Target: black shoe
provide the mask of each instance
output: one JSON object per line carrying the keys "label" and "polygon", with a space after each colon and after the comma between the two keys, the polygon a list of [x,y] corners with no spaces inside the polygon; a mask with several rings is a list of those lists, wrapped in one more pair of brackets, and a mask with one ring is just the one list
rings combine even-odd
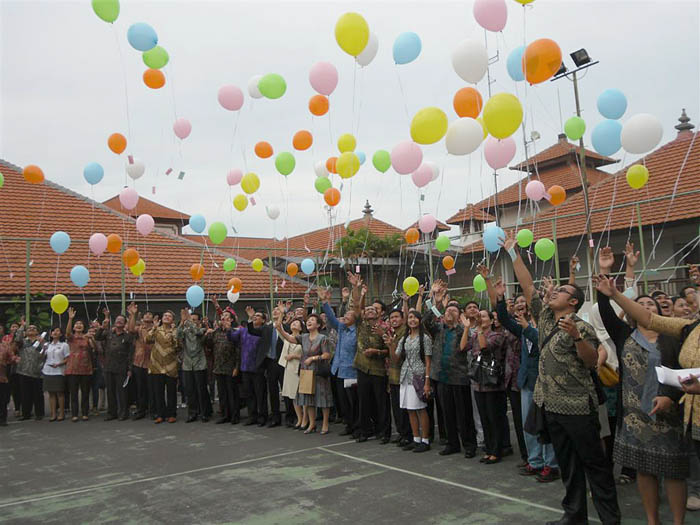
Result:
{"label": "black shoe", "polygon": [[25,421],[31,419],[31,416],[22,416],[20,419],[20,421]]}
{"label": "black shoe", "polygon": [[466,450],[464,456],[465,458],[470,459],[474,458],[476,454],[475,450]]}
{"label": "black shoe", "polygon": [[231,420],[226,418],[220,418],[214,423],[217,424],[222,424],[231,422]]}
{"label": "black shoe", "polygon": [[369,439],[365,436],[361,436],[355,439],[357,440],[354,440],[358,443],[366,442]]}
{"label": "black shoe", "polygon": [[194,415],[193,416],[189,416],[186,421],[186,423],[190,423],[198,420],[198,416]]}
{"label": "black shoe", "polygon": [[238,418],[233,418],[231,421],[231,425],[235,425],[240,423],[240,419]]}
{"label": "black shoe", "polygon": [[413,442],[411,438],[411,440],[404,438],[397,443],[397,447],[401,448],[407,445],[408,444]]}
{"label": "black shoe", "polygon": [[341,436],[348,436],[353,434],[353,431],[350,429],[346,428],[338,434]]}
{"label": "black shoe", "polygon": [[137,420],[143,419],[145,418],[145,414],[135,414],[132,419],[136,421]]}
{"label": "black shoe", "polygon": [[105,422],[115,420],[117,419],[117,416],[114,416],[110,415],[104,418],[104,420]]}
{"label": "black shoe", "polygon": [[460,451],[459,449],[451,447],[452,446],[448,446],[441,450],[438,455],[445,456],[457,453]]}
{"label": "black shoe", "polygon": [[210,417],[202,417],[201,419],[202,423],[206,423],[209,422]]}
{"label": "black shoe", "polygon": [[379,443],[382,445],[388,444],[390,442],[390,438],[388,437],[384,437],[380,439]]}
{"label": "black shoe", "polygon": [[448,441],[447,438],[441,437],[439,439],[439,444],[442,445],[447,445]]}
{"label": "black shoe", "polygon": [[254,419],[248,419],[244,424],[244,426],[251,426],[257,424],[257,421]]}
{"label": "black shoe", "polygon": [[495,464],[500,462],[502,458],[498,457],[493,457],[495,458],[489,458],[487,459],[482,463],[487,464]]}
{"label": "black shoe", "polygon": [[415,447],[413,448],[413,452],[415,453],[419,453],[429,451],[431,447],[430,446],[430,445],[421,441],[420,443],[416,443]]}
{"label": "black shoe", "polygon": [[268,428],[272,428],[277,427],[281,425],[281,422],[279,421],[271,421],[267,424]]}
{"label": "black shoe", "polygon": [[571,519],[565,516],[558,520],[546,522],[546,525],[585,525],[587,522],[587,520],[579,520]]}
{"label": "black shoe", "polygon": [[513,447],[511,446],[507,446],[509,447],[506,447],[502,450],[501,457],[505,457],[510,456],[514,454]]}
{"label": "black shoe", "polygon": [[264,427],[266,426],[266,422],[264,420],[257,423],[258,428],[259,427]]}
{"label": "black shoe", "polygon": [[402,450],[407,451],[413,450],[417,445],[417,443],[413,441],[410,441],[410,442],[403,446],[402,449]]}
{"label": "black shoe", "polygon": [[125,421],[129,419],[128,416],[122,416],[117,419],[120,421]]}
{"label": "black shoe", "polygon": [[7,421],[0,421],[0,426],[4,427],[8,426],[8,425]]}
{"label": "black shoe", "polygon": [[398,435],[390,441],[392,444],[396,444],[400,443],[403,439],[400,435]]}

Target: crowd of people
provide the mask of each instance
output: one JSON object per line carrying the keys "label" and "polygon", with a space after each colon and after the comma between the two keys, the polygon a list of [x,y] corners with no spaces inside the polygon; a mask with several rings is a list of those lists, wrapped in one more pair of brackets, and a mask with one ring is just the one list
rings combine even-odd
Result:
{"label": "crowd of people", "polygon": [[[504,282],[482,264],[478,269],[487,284],[488,306],[472,300],[463,305],[450,297],[446,284],[439,279],[420,289],[415,302],[407,296],[389,310],[383,302],[370,299],[360,275],[348,273],[350,287],[341,289],[339,305],[331,306],[331,291],[319,287],[317,305],[292,308],[292,302],[278,303],[268,321],[267,313],[246,306],[244,323],[230,306],[223,310],[213,297],[216,314],[212,321],[188,309],[156,315],[130,303],[125,314],[112,318],[105,308],[103,322],[79,320],[70,308],[65,332],[58,326],[47,335],[24,321],[11,325],[0,346],[0,424],[6,425],[10,397],[18,419],[44,418],[45,392],[49,394],[50,422],[64,421],[67,409],[72,422],[84,421],[106,409],[105,421],[150,418],[157,424],[177,422],[178,392],[189,423],[207,422],[216,415],[216,424],[283,426],[306,433],[329,434],[332,422],[344,424],[340,434],[361,443],[372,439],[420,454],[440,442],[442,456],[459,454],[489,466],[518,451],[518,474],[546,484],[561,478],[565,491],[561,524],[587,523],[587,485],[599,518],[605,524],[621,523],[616,484],[636,482],[649,524],[658,524],[662,484],[676,525],[684,522],[686,509],[700,511],[700,382],[696,376],[682,377],[681,388],[659,384],[654,367],[663,365],[673,369],[700,367],[699,272],[691,265],[691,282],[674,298],[658,290],[649,295],[637,295],[634,269],[639,255],[629,243],[623,255],[626,269],[624,285],[611,277],[616,257],[608,247],[600,250],[594,283],[598,297],[589,314],[577,315],[585,301],[585,293],[576,283],[576,261],[573,257],[568,282],[559,284],[546,277],[537,288],[511,235],[502,242],[522,291],[508,299]],[[517,448],[513,446],[508,411],[509,404]],[[617,480],[612,472],[615,463],[623,469]]]}

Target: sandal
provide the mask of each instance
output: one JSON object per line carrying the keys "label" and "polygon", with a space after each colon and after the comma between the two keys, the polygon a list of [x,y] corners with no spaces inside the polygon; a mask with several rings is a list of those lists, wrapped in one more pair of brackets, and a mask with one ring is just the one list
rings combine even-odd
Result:
{"label": "sandal", "polygon": [[57,418],[55,417],[52,418],[51,419],[50,417],[49,422],[53,422],[57,420]]}
{"label": "sandal", "polygon": [[77,417],[72,417],[71,420],[73,422],[78,422],[79,420],[79,418]]}
{"label": "sandal", "polygon": [[307,434],[316,433],[317,430],[316,427],[312,427],[307,429],[304,431],[304,434]]}
{"label": "sandal", "polygon": [[82,419],[84,421],[88,421],[89,419],[89,417],[87,416],[83,416]]}
{"label": "sandal", "polygon": [[320,435],[325,435],[329,433],[331,431],[328,429],[324,430],[321,430]]}

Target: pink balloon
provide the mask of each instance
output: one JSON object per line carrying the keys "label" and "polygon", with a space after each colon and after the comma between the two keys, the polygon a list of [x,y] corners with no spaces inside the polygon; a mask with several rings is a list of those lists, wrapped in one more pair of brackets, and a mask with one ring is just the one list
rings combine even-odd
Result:
{"label": "pink balloon", "polygon": [[191,132],[192,127],[190,122],[184,118],[178,118],[175,122],[173,126],[173,130],[175,134],[178,138],[183,139],[187,138]]}
{"label": "pink balloon", "polygon": [[421,148],[413,141],[408,140],[398,144],[392,149],[391,156],[391,162],[395,171],[400,174],[409,174],[417,170],[421,164],[423,156]]}
{"label": "pink balloon", "polygon": [[525,190],[527,197],[535,201],[539,201],[543,199],[546,193],[546,190],[544,184],[538,180],[532,180],[527,183]]}
{"label": "pink balloon", "polygon": [[434,173],[433,169],[430,165],[426,164],[421,164],[417,170],[413,172],[411,176],[413,181],[415,185],[419,188],[423,187],[433,180]]}
{"label": "pink balloon", "polygon": [[328,62],[318,62],[312,66],[309,75],[309,81],[314,90],[323,95],[328,96],[335,90],[338,82],[338,73],[334,65]]}
{"label": "pink balloon", "polygon": [[228,172],[227,177],[227,182],[231,187],[241,182],[243,176],[243,172],[240,169],[236,168]]}
{"label": "pink balloon", "polygon": [[437,225],[437,221],[433,215],[427,214],[420,218],[418,222],[419,229],[424,233],[428,234],[434,231]]}
{"label": "pink balloon", "polygon": [[234,85],[225,85],[220,88],[218,92],[218,101],[223,108],[232,111],[237,111],[242,107],[244,100],[244,95],[241,89]]}
{"label": "pink balloon", "polygon": [[151,215],[147,214],[142,214],[137,217],[136,223],[136,228],[138,232],[142,235],[146,236],[152,232],[154,228],[154,220]]}
{"label": "pink balloon", "polygon": [[94,255],[99,256],[103,254],[106,249],[108,244],[107,237],[101,233],[93,233],[89,239],[89,247],[91,251]]}
{"label": "pink balloon", "polygon": [[137,204],[139,199],[139,195],[133,188],[127,187],[122,190],[119,195],[119,199],[121,204],[123,208],[127,210],[131,210],[135,208]]}
{"label": "pink balloon", "polygon": [[504,139],[497,139],[491,136],[489,136],[486,141],[484,148],[484,154],[486,161],[490,167],[496,170],[506,167],[510,161],[514,158],[516,151],[516,144],[512,136]]}
{"label": "pink balloon", "polygon": [[505,0],[475,0],[473,11],[474,16],[478,24],[488,31],[497,32],[501,31],[505,26],[507,19],[507,8]]}

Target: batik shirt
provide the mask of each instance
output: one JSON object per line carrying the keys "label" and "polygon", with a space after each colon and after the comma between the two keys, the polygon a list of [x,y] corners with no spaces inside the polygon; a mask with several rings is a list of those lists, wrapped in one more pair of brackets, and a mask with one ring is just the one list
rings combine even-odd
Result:
{"label": "batik shirt", "polygon": [[356,320],[357,350],[353,363],[354,368],[366,374],[376,376],[387,376],[385,364],[385,356],[379,355],[365,356],[363,351],[370,348],[381,350],[387,349],[381,336],[374,333],[369,323],[359,318]]}
{"label": "batik shirt", "polygon": [[199,371],[207,369],[207,363],[202,339],[207,329],[199,327],[192,321],[187,321],[177,329],[177,336],[183,349],[182,371]]}
{"label": "batik shirt", "polygon": [[216,374],[231,376],[234,369],[240,368],[240,347],[229,340],[227,331],[220,328],[218,328],[205,336],[205,342],[209,347],[213,349],[213,373]]}
{"label": "batik shirt", "polygon": [[24,337],[24,330],[18,329],[15,334],[15,342],[19,350],[18,354],[20,359],[16,369],[17,374],[35,378],[39,378],[41,374],[41,370],[45,359],[45,355],[41,353],[42,345],[34,346],[36,342]]}

